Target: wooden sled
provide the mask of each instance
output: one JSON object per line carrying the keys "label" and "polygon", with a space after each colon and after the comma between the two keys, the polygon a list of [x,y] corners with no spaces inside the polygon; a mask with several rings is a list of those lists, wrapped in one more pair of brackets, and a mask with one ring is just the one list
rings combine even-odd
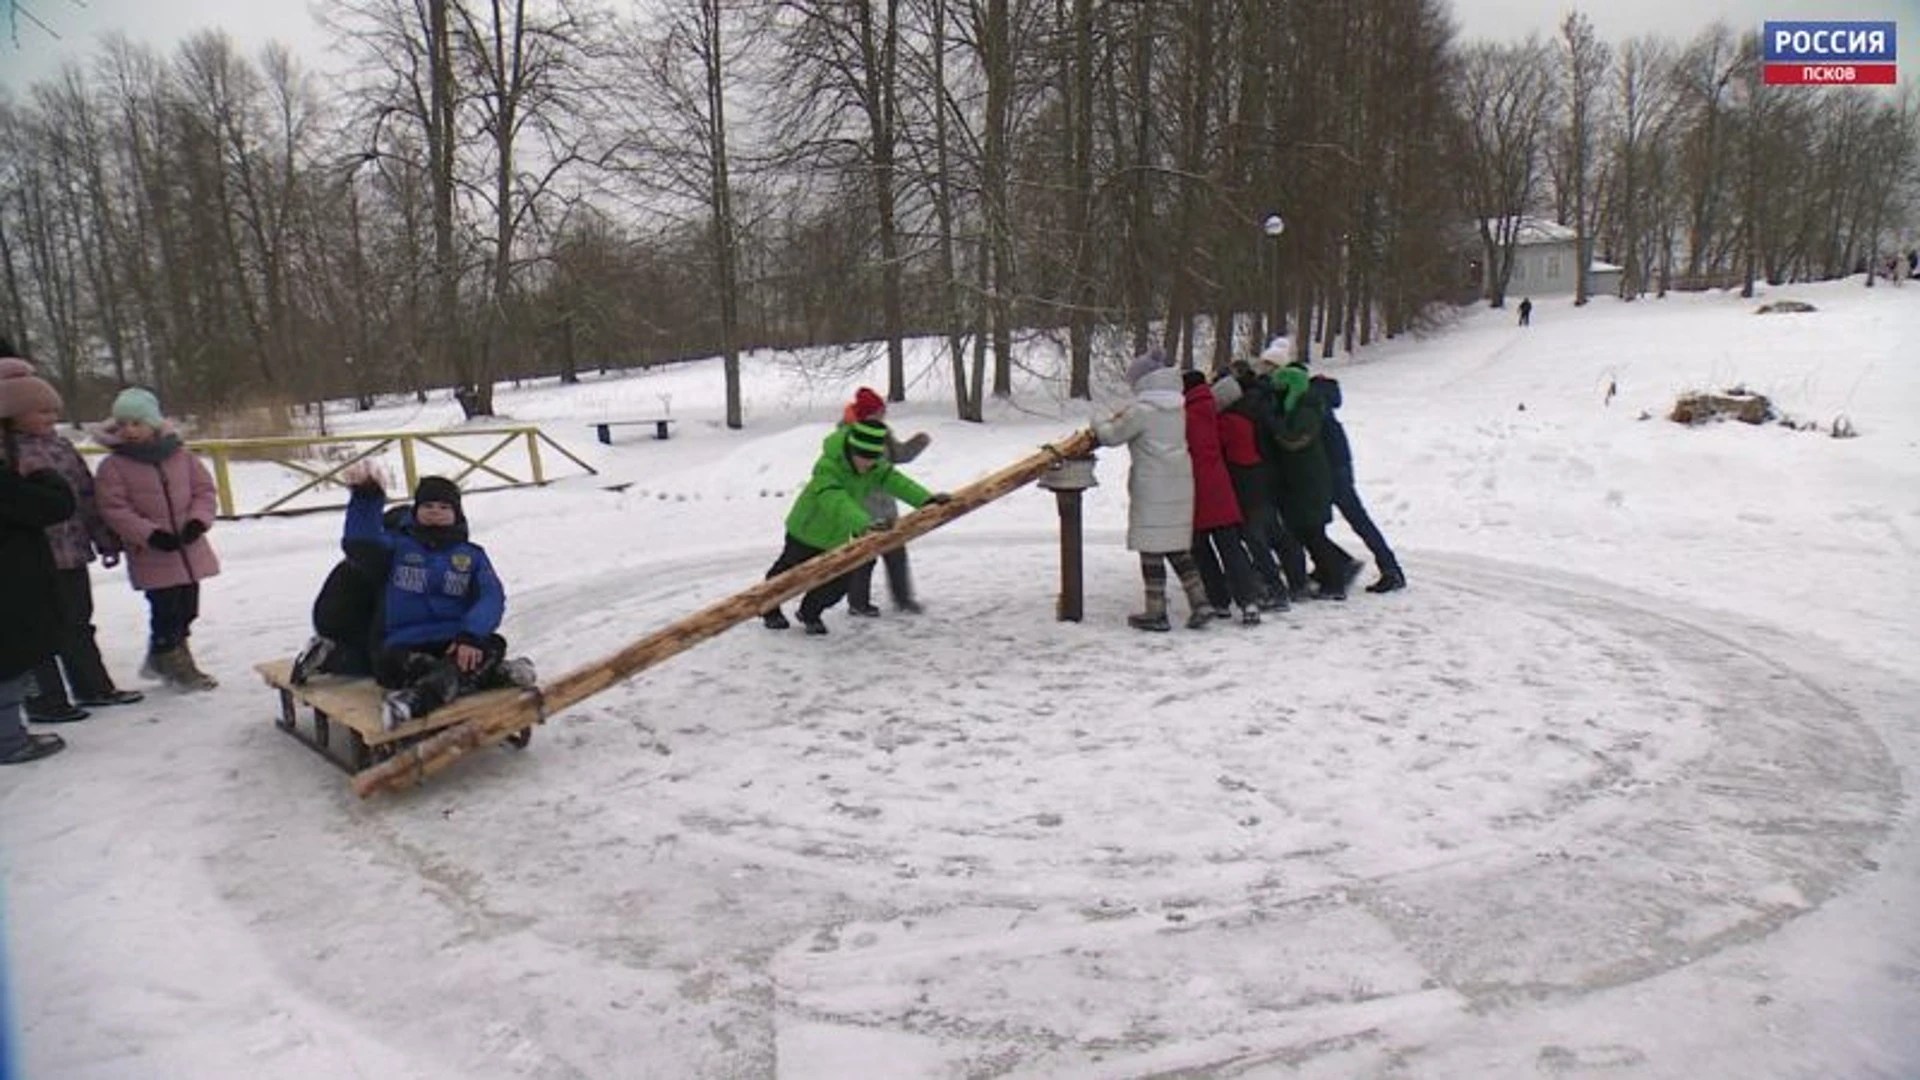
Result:
{"label": "wooden sled", "polygon": [[[465,696],[390,732],[384,728],[381,689],[372,679],[316,673],[303,686],[291,683],[291,658],[256,664],[255,669],[280,695],[281,713],[274,723],[284,732],[348,773],[357,773],[389,757],[426,736],[517,698],[522,692],[516,689],[491,690]],[[530,727],[503,741],[519,750],[531,743]],[[298,721],[303,708],[311,717],[311,735]]]}

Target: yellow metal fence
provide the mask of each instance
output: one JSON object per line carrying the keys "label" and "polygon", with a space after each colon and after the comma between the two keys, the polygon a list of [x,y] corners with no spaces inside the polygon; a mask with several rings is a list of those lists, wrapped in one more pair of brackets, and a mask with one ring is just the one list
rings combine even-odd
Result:
{"label": "yellow metal fence", "polygon": [[[329,484],[339,484],[339,474],[360,461],[380,461],[397,448],[407,493],[418,484],[420,451],[424,448],[452,460],[457,470],[449,476],[466,491],[487,491],[548,483],[548,475],[541,447],[548,447],[592,476],[598,471],[534,426],[427,432],[377,432],[346,435],[192,440],[186,447],[208,460],[217,485],[219,517],[232,518],[303,512],[342,503],[292,505],[296,500]],[[242,510],[237,507],[231,464],[235,459],[277,465],[294,473],[302,482],[258,508]],[[337,458],[322,456],[317,463],[302,451],[336,447],[348,452]],[[488,486],[469,488],[464,481],[480,472],[499,481]],[[476,440],[483,440],[479,448],[470,451],[455,444]],[[101,454],[108,452],[103,446],[82,446],[84,453]]]}

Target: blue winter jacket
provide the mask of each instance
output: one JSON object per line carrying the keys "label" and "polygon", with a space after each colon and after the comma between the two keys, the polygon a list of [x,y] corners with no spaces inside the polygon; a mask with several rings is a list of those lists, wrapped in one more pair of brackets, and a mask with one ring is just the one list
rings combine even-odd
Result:
{"label": "blue winter jacket", "polygon": [[441,546],[429,546],[408,530],[387,530],[383,522],[384,495],[375,489],[356,489],[350,497],[342,545],[363,565],[370,560],[384,565],[383,625],[384,645],[391,647],[482,639],[498,630],[504,614],[505,592],[483,548],[463,538]]}

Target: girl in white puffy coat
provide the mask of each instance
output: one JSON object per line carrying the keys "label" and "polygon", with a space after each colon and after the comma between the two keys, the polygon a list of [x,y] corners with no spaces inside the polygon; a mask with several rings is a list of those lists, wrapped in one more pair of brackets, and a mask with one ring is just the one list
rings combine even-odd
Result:
{"label": "girl in white puffy coat", "polygon": [[1139,553],[1146,601],[1144,612],[1127,616],[1130,627],[1154,632],[1170,630],[1166,592],[1167,564],[1171,564],[1188,598],[1190,613],[1187,626],[1198,630],[1212,615],[1201,578],[1191,556],[1194,495],[1192,468],[1186,441],[1185,403],[1181,378],[1160,349],[1154,349],[1136,359],[1126,373],[1135,399],[1112,418],[1094,422],[1094,432],[1102,446],[1126,445],[1130,451],[1128,548]]}

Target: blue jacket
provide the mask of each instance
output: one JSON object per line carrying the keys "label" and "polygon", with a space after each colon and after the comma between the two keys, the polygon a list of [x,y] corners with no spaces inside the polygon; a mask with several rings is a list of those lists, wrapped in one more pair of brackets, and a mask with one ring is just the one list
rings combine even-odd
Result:
{"label": "blue jacket", "polygon": [[384,495],[372,488],[354,490],[348,507],[343,544],[355,561],[378,571],[385,584],[382,601],[384,645],[394,647],[482,639],[498,630],[505,608],[505,592],[483,548],[463,538],[441,546],[429,546],[409,530],[387,530],[383,522]]}
{"label": "blue jacket", "polygon": [[1342,396],[1338,382],[1330,377],[1313,375],[1309,384],[1308,394],[1318,400],[1323,414],[1322,437],[1337,486],[1353,486],[1353,466],[1350,446],[1346,433],[1335,412],[1342,404]]}

